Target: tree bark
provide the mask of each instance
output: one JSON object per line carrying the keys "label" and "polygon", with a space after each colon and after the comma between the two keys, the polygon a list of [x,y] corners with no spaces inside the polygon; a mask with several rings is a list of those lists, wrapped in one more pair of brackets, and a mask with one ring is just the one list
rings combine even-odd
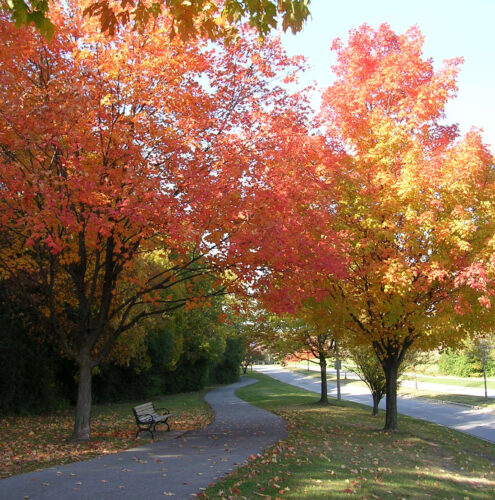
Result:
{"label": "tree bark", "polygon": [[376,392],[373,391],[372,394],[373,401],[372,416],[378,416],[379,404],[382,398],[381,395]]}
{"label": "tree bark", "polygon": [[327,404],[328,402],[328,397],[327,374],[327,365],[325,356],[322,354],[320,354],[319,359],[321,379],[321,392],[320,403]]}
{"label": "tree bark", "polygon": [[384,430],[391,431],[398,430],[397,407],[397,384],[399,360],[394,356],[384,360],[383,364],[386,380],[386,413]]}
{"label": "tree bark", "polygon": [[87,441],[91,439],[90,424],[90,420],[92,400],[92,370],[95,363],[88,357],[83,357],[79,363],[78,386],[78,392],[76,408],[75,421],[73,433],[71,439],[75,441]]}

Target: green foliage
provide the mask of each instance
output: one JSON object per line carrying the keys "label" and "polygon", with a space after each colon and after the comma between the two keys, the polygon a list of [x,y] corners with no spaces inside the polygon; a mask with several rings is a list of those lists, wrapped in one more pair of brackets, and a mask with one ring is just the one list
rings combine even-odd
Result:
{"label": "green foliage", "polygon": [[163,373],[162,378],[162,386],[164,393],[175,393],[200,390],[205,387],[209,379],[209,372],[211,365],[207,358],[200,358],[192,362],[180,362],[175,370]]}
{"label": "green foliage", "polygon": [[1,0],[0,4],[3,9],[9,12],[16,26],[19,27],[23,25],[28,26],[33,23],[39,32],[49,40],[53,37],[55,27],[48,17],[49,4],[48,0],[30,0],[26,1],[22,0]]}
{"label": "green foliage", "polygon": [[59,357],[51,345],[38,341],[31,336],[27,327],[30,310],[0,296],[0,322],[2,329],[0,337],[0,414],[22,414],[52,410],[65,406],[72,395],[74,367],[68,360]]}
{"label": "green foliage", "polygon": [[[481,354],[478,348],[474,345],[469,345],[465,349],[459,350],[453,350],[449,349],[441,354],[438,365],[440,374],[462,377],[479,377],[483,375]],[[495,359],[493,351],[488,351],[486,356],[485,367],[487,376],[495,376]]]}
{"label": "green foliage", "polygon": [[459,352],[453,350],[449,350],[441,354],[439,361],[439,371],[441,374],[457,376],[466,377],[470,376],[472,372],[469,360],[465,353]]}
{"label": "green foliage", "polygon": [[211,382],[217,384],[233,383],[239,380],[240,365],[244,357],[244,344],[241,338],[237,337],[227,338],[226,344],[226,348],[221,359],[211,370],[210,379]]}
{"label": "green foliage", "polygon": [[120,366],[112,364],[102,368],[94,379],[94,402],[121,401],[143,398],[153,399],[163,394],[202,390],[208,383],[230,383],[238,380],[240,366],[243,350],[241,341],[234,336],[234,327],[221,321],[222,312],[226,305],[226,299],[222,297],[212,298],[210,305],[186,310],[181,308],[175,311],[166,319],[149,323],[149,329],[146,339],[148,366],[144,367],[139,363],[131,362],[129,366]]}
{"label": "green foliage", "polygon": [[[95,370],[93,380],[93,399],[95,403],[122,402],[131,400],[154,399],[166,394],[200,390],[210,383],[230,383],[238,380],[241,361],[244,354],[244,344],[236,332],[236,326],[223,321],[223,311],[227,306],[225,297],[218,297],[211,300],[211,304],[187,310],[180,308],[167,317],[144,322],[139,335],[145,335],[144,354],[139,349],[132,359],[117,355]],[[73,362],[61,357],[50,342],[39,342],[29,331],[37,324],[37,338],[48,336],[39,329],[48,328],[37,320],[35,307],[2,292],[9,284],[2,281],[0,288],[0,321],[3,329],[0,338],[0,414],[35,413],[75,403],[75,376],[77,369]],[[129,342],[133,341],[135,335],[130,335]]]}

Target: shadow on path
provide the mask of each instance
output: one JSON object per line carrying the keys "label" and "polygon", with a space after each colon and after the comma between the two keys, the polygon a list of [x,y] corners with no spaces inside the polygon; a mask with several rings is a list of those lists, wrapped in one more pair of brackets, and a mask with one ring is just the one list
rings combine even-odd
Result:
{"label": "shadow on path", "polygon": [[242,401],[233,394],[238,388],[257,382],[252,379],[243,379],[238,383],[216,389],[208,393],[205,398],[215,412],[215,421],[204,429],[187,432],[178,437],[155,442],[123,452],[104,456],[88,461],[59,466],[11,477],[0,481],[0,499],[16,500],[31,499],[62,500],[71,499],[157,499],[167,497],[178,499],[190,498],[246,461],[250,455],[258,453],[286,436],[285,422],[273,414]]}

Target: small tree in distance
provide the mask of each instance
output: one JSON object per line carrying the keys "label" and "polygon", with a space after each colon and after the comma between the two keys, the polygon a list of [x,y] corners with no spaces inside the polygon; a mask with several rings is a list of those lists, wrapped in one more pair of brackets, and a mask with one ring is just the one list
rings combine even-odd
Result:
{"label": "small tree in distance", "polygon": [[[328,360],[335,358],[336,341],[330,332],[324,332],[320,331],[304,319],[293,316],[266,315],[257,322],[257,327],[252,329],[251,338],[264,347],[273,356],[277,359],[283,361],[287,359],[307,360],[312,363],[317,363],[320,368],[320,403],[328,405],[328,391],[327,372]],[[310,356],[318,361],[310,360]]]}
{"label": "small tree in distance", "polygon": [[[368,346],[358,346],[348,350],[348,357],[355,363],[349,369],[358,375],[358,376],[370,389],[373,401],[372,412],[372,416],[377,416],[379,404],[386,393],[386,377],[382,366],[374,350]],[[404,363],[401,364],[398,375],[399,379],[406,369],[407,370],[410,364],[409,360],[410,354]]]}

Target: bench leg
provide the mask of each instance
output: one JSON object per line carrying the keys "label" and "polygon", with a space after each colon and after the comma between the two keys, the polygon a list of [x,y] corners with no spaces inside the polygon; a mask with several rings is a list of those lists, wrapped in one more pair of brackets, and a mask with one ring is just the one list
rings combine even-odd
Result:
{"label": "bench leg", "polygon": [[168,427],[167,428],[166,430],[167,432],[171,430],[170,427],[169,422],[168,424],[168,419],[162,421],[156,422],[155,426],[159,424],[164,424]]}
{"label": "bench leg", "polygon": [[143,428],[139,427],[136,433],[136,437],[135,435],[136,439],[140,433],[146,431],[150,433],[153,440],[154,440],[154,425],[152,430],[152,424],[150,424],[147,428]]}

